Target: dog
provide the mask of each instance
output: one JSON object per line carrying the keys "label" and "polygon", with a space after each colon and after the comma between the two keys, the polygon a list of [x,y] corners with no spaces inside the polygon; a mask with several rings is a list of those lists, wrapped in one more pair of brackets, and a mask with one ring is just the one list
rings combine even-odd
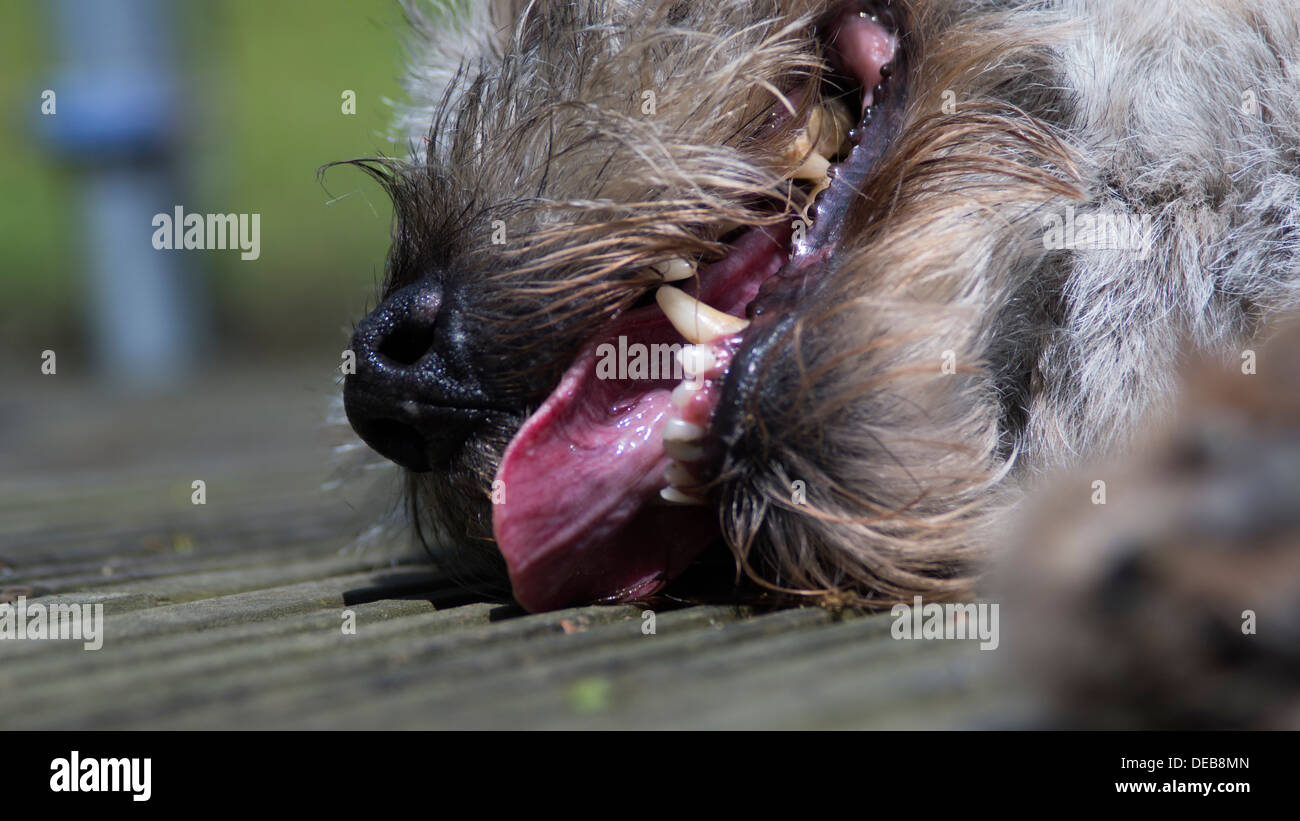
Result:
{"label": "dog", "polygon": [[1147,421],[1169,412],[1183,361],[1195,356],[1235,362],[1280,313],[1300,306],[1300,15],[1293,0],[477,0],[411,8],[413,64],[399,124],[412,156],[353,160],[392,196],[396,221],[379,304],[356,325],[342,398],[358,437],[407,471],[406,504],[419,536],[475,583],[500,572],[519,604],[535,612],[583,603],[643,599],[720,555],[733,578],[772,598],[874,608],[912,600],[968,597],[999,546],[1001,522],[1044,478],[1088,460],[1130,451]]}

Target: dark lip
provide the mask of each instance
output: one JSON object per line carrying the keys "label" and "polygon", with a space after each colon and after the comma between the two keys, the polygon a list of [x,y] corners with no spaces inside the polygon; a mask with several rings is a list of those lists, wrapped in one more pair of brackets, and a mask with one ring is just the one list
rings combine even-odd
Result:
{"label": "dark lip", "polygon": [[[396,437],[413,437],[415,428],[435,423],[474,428],[496,417],[518,414],[518,411],[485,403],[462,402],[448,403],[427,401],[411,397],[402,397],[399,402],[375,397],[361,398],[348,392],[345,385],[344,403],[348,413],[354,417],[359,410],[378,408],[382,412],[366,415],[367,422],[360,426],[353,422],[353,431],[370,447],[380,453],[386,452],[385,445]],[[414,473],[431,473],[447,454],[441,454],[431,446],[418,456],[412,451],[403,459],[388,457],[394,463]],[[395,405],[401,410],[391,410]],[[460,445],[468,441],[468,436]]]}
{"label": "dark lip", "polygon": [[724,478],[745,440],[770,356],[782,348],[795,324],[800,302],[825,279],[822,275],[834,256],[855,200],[901,130],[907,99],[908,73],[912,43],[892,13],[884,19],[900,40],[889,78],[874,90],[875,104],[867,110],[851,137],[855,143],[847,158],[836,164],[830,187],[820,195],[811,212],[812,224],[801,243],[792,245],[789,261],[762,285],[757,296],[746,309],[751,322],[742,335],[741,343],[723,380],[708,435],[708,463],[713,466],[713,478]]}

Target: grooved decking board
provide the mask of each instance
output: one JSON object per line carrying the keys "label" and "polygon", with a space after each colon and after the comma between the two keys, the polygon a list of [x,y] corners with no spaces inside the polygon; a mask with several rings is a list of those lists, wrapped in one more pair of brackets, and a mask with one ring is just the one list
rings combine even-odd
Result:
{"label": "grooved decking board", "polygon": [[[641,606],[580,607],[537,616],[460,591],[419,556],[381,545],[361,550],[352,544],[383,510],[374,494],[344,482],[342,492],[323,490],[336,476],[319,422],[332,382],[321,376],[320,402],[280,401],[279,385],[310,383],[312,376],[297,374],[153,406],[154,429],[170,431],[169,446],[156,453],[122,433],[116,443],[136,458],[107,453],[105,464],[80,464],[66,454],[45,464],[39,459],[41,435],[57,449],[59,426],[42,419],[67,420],[68,393],[42,398],[39,388],[24,393],[35,428],[6,431],[0,445],[21,466],[0,476],[0,595],[42,602],[101,602],[106,612],[104,647],[91,653],[72,641],[0,641],[0,728],[734,728],[1015,727],[1031,719],[997,670],[996,653],[981,654],[974,642],[904,642],[891,639],[889,615],[834,615],[814,607],[762,613],[718,604],[657,611],[654,635],[644,635]],[[82,399],[96,410],[101,429],[139,412],[139,403]],[[197,477],[208,482],[208,505],[190,505],[190,482]],[[209,423],[190,440],[182,434],[197,405]],[[355,618],[355,636],[342,631],[345,610]],[[234,407],[223,415],[212,402]]]}

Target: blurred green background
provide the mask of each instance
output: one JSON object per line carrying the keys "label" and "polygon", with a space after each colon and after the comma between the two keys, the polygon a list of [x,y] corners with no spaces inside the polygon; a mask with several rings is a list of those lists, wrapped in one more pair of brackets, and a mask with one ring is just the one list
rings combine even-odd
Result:
{"label": "blurred green background", "polygon": [[[188,251],[185,262],[200,279],[212,325],[206,361],[318,357],[326,368],[336,365],[352,324],[371,303],[382,272],[392,210],[384,194],[357,170],[338,167],[318,181],[316,168],[330,161],[406,150],[385,139],[403,68],[402,13],[396,0],[196,0],[167,4],[175,18],[169,31],[179,56],[176,74],[184,106],[176,151],[177,199],[191,213],[261,213],[261,258],[243,262],[236,251]],[[78,167],[39,137],[41,90],[52,86],[57,57],[50,5],[39,0],[0,0],[0,257],[0,370],[35,370],[40,349],[59,349],[59,372],[84,373],[91,368],[93,336],[88,327],[83,271],[87,254],[76,193]],[[356,115],[341,112],[343,90],[356,91]]]}

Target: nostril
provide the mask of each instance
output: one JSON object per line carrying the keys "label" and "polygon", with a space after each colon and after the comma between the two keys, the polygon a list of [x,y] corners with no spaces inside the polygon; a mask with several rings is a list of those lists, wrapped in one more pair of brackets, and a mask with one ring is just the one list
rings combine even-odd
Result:
{"label": "nostril", "polygon": [[472,347],[461,329],[461,320],[452,301],[445,301],[441,286],[427,278],[390,293],[381,304],[358,324],[351,346],[357,355],[357,369],[344,379],[344,408],[355,432],[374,450],[411,471],[426,472],[450,466],[491,412],[469,355]]}
{"label": "nostril", "polygon": [[378,332],[371,338],[375,353],[392,365],[411,366],[425,358],[436,345],[439,321],[442,305],[442,291],[436,284],[426,279],[394,294],[375,312],[373,328]]}
{"label": "nostril", "polygon": [[433,346],[436,334],[435,324],[431,322],[407,322],[401,324],[381,340],[376,352],[390,362],[400,365],[413,365],[425,357]]}

